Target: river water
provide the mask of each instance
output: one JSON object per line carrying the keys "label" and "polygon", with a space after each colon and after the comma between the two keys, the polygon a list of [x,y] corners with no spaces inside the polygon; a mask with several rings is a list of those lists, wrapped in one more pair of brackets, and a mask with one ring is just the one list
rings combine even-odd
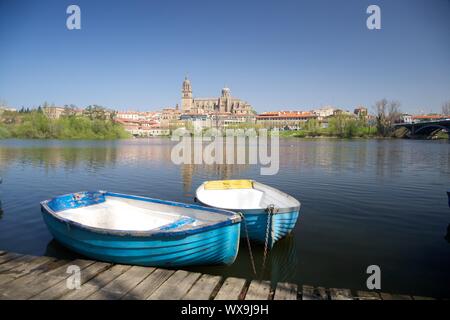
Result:
{"label": "river water", "polygon": [[[259,165],[174,165],[169,157],[174,143],[164,137],[121,141],[80,141],[0,140],[0,175],[3,179],[0,189],[0,249],[23,253],[69,258],[78,256],[53,241],[42,220],[39,202],[57,195],[84,190],[105,190],[192,203],[195,190],[203,181],[214,179],[251,178],[270,185],[294,196],[302,203],[300,218],[292,234],[276,244],[270,254],[264,278],[275,281],[284,281],[317,286],[348,288],[355,290],[366,290],[366,267],[377,264],[381,269],[381,291],[443,297],[450,297],[450,243],[445,239],[450,220],[446,190],[450,188],[450,143],[446,141],[386,140],[280,139],[280,168],[277,175],[261,176]],[[245,241],[241,241],[240,251],[236,262],[230,266],[207,266],[188,269],[200,272],[253,279],[248,249]],[[263,246],[253,246],[258,269],[262,260]]]}

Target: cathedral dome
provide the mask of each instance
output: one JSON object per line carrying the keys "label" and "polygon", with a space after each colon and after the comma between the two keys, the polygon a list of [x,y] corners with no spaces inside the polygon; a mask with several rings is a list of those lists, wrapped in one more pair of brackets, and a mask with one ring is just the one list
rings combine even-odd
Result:
{"label": "cathedral dome", "polygon": [[225,97],[229,97],[230,95],[230,89],[228,87],[224,87],[222,90],[222,96]]}
{"label": "cathedral dome", "polygon": [[182,85],[182,89],[183,93],[191,93],[192,91],[191,83],[190,82],[188,78],[186,76],[185,78]]}

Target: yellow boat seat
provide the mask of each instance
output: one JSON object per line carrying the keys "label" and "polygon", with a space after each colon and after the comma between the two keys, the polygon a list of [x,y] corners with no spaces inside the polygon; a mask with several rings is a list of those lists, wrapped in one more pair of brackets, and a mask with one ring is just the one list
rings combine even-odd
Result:
{"label": "yellow boat seat", "polygon": [[218,190],[237,189],[252,189],[253,187],[253,181],[251,180],[217,180],[215,181],[209,181],[205,182],[204,187],[205,190]]}

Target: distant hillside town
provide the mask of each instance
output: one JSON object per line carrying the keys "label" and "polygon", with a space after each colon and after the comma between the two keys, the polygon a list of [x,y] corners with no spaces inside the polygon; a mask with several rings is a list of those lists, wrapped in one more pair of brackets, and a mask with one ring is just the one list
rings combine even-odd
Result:
{"label": "distant hillside town", "polygon": [[[217,128],[245,128],[249,127],[276,128],[283,130],[302,130],[308,121],[315,121],[315,124],[323,128],[327,128],[329,119],[339,117],[358,119],[370,124],[375,124],[376,116],[369,113],[368,108],[364,106],[357,106],[351,111],[332,106],[325,106],[307,111],[293,110],[280,110],[265,112],[258,114],[247,101],[231,96],[231,90],[227,87],[223,88],[219,97],[199,98],[193,96],[193,91],[191,81],[186,77],[182,83],[181,92],[181,109],[178,103],[175,107],[169,107],[156,111],[121,111],[95,106],[90,106],[86,108],[79,108],[73,105],[58,106],[45,104],[42,108],[43,113],[50,119],[58,119],[63,115],[86,116],[88,109],[90,114],[96,110],[101,110],[101,116],[121,124],[125,130],[134,136],[160,136],[169,135],[173,129],[183,127],[192,129]],[[450,118],[449,105],[443,108],[442,114],[430,114],[414,115],[398,113],[395,120],[396,123],[412,123]],[[0,115],[4,112],[24,111],[10,108],[5,105],[0,104]]]}

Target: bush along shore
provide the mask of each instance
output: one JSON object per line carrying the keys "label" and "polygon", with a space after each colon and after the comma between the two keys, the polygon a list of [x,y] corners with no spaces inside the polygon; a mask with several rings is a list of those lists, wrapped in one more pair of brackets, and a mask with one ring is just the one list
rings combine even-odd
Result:
{"label": "bush along shore", "polygon": [[81,116],[70,114],[61,115],[58,119],[52,119],[45,115],[41,108],[31,110],[22,110],[18,112],[13,112],[5,111],[0,116],[0,139],[10,138],[33,139],[118,139],[131,138],[130,134],[126,132],[120,124],[116,123],[112,120],[112,116],[103,110],[97,110],[93,108],[87,109],[87,112]]}
{"label": "bush along shore", "polygon": [[307,121],[301,130],[284,130],[279,133],[280,137],[327,137],[350,138],[368,138],[381,136],[376,126],[375,125],[371,125],[365,121],[348,117],[343,117],[340,116],[336,117],[331,117],[325,127],[316,120],[312,119]]}

